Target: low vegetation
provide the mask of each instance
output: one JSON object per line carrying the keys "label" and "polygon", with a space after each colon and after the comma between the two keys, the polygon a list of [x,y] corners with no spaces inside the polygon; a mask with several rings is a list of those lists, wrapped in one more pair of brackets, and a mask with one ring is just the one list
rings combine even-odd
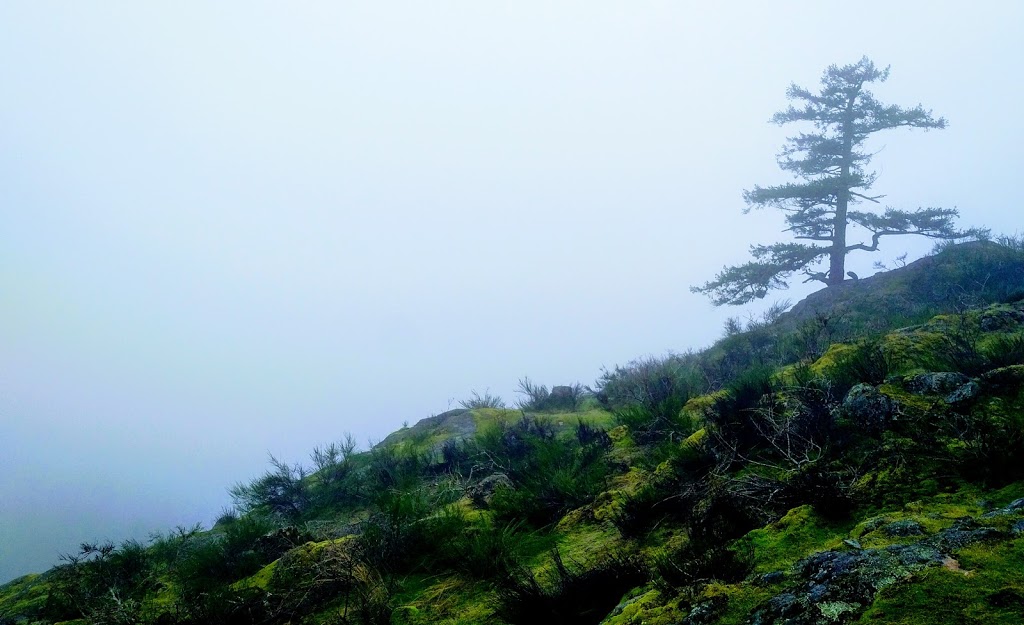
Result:
{"label": "low vegetation", "polygon": [[[472,395],[460,408],[425,420],[362,452],[350,438],[312,450],[308,466],[272,458],[264,475],[230,488],[235,505],[211,529],[179,527],[146,543],[84,544],[54,569],[0,586],[0,623],[283,624],[567,623],[620,625],[642,623],[1024,623],[1024,390],[1024,300],[1004,283],[1016,280],[991,264],[984,290],[910,320],[901,312],[888,319],[822,309],[798,322],[780,308],[745,325],[731,320],[719,342],[704,351],[645,358],[606,371],[591,390],[577,384],[548,388],[523,378],[515,411],[489,393]],[[984,272],[973,252],[961,256],[964,276]],[[893,272],[904,285],[915,282],[913,264]],[[1022,254],[1021,249],[1002,244],[993,255]]]}

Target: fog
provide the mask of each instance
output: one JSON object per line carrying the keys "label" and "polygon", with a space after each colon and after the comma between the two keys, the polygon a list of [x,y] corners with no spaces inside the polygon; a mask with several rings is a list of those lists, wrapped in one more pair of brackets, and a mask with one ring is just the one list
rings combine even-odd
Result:
{"label": "fog", "polygon": [[[798,300],[813,288],[803,284],[744,309],[717,309],[687,289],[748,258],[747,245],[783,240],[780,213],[743,211],[742,190],[787,181],[773,157],[795,128],[770,125],[791,81],[814,89],[826,65],[853,63],[866,54],[893,74],[873,90],[882,102],[930,108],[950,121],[946,131],[891,131],[874,141],[877,190],[891,206],[957,206],[964,224],[1012,234],[1021,228],[1019,200],[1024,3],[994,2],[741,3],[447,2],[424,3],[114,2],[77,3],[12,0],[0,4],[0,457],[0,581],[48,567],[83,540],[120,540],[214,519],[230,501],[226,488],[263,472],[268,455],[303,462],[312,448],[351,433],[366,446],[402,425],[456,406],[475,389],[513,400],[516,380],[525,375],[542,384],[593,383],[602,369],[644,355],[704,347],[719,337],[726,316],[754,314],[776,299]],[[853,257],[849,267],[868,276],[873,261],[926,254],[931,242],[894,237],[881,254]]]}

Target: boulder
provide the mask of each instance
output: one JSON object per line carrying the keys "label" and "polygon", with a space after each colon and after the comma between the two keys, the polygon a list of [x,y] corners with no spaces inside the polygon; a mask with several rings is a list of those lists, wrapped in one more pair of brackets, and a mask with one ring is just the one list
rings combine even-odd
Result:
{"label": "boulder", "polygon": [[470,486],[467,491],[468,495],[477,507],[485,508],[488,507],[495,494],[498,490],[503,488],[514,489],[514,485],[509,477],[503,473],[494,473],[484,478],[479,482]]}
{"label": "boulder", "polygon": [[918,522],[911,519],[896,521],[888,524],[882,528],[883,532],[892,537],[907,537],[925,534],[924,527]]}
{"label": "boulder", "polygon": [[554,386],[548,396],[544,401],[544,409],[549,410],[574,410],[576,407],[578,393],[572,386]]}
{"label": "boulder", "polygon": [[1016,309],[1006,310],[997,309],[986,311],[980,318],[979,323],[981,330],[986,332],[1012,330],[1024,323],[1024,311]]}
{"label": "boulder", "polygon": [[932,394],[949,395],[970,381],[969,377],[957,372],[933,372],[915,375],[904,379],[903,385],[906,390],[918,394]]}
{"label": "boulder", "polygon": [[961,404],[965,404],[975,399],[980,394],[981,388],[979,384],[973,381],[969,381],[959,387],[946,397],[946,402],[952,405]]}
{"label": "boulder", "polygon": [[896,412],[896,404],[892,399],[878,391],[875,387],[868,384],[858,384],[851,389],[843,400],[842,407],[843,414],[856,426],[869,435],[878,435],[885,430],[893,419]]}

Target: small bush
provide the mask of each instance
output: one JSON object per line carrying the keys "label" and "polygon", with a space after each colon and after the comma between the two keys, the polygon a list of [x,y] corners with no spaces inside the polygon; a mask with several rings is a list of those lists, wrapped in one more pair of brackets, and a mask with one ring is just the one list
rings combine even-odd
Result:
{"label": "small bush", "polygon": [[853,351],[837,360],[828,373],[829,380],[836,396],[843,397],[854,386],[861,383],[870,384],[874,386],[880,385],[891,375],[899,369],[899,364],[892,356],[887,353],[882,344],[876,341],[869,341],[857,345]]}
{"label": "small bush", "polygon": [[522,524],[518,522],[500,524],[489,522],[482,527],[468,528],[457,535],[454,542],[455,567],[468,576],[470,580],[488,579],[506,577],[514,572],[519,565],[518,548],[523,538]]}
{"label": "small bush", "polygon": [[999,368],[1008,366],[1024,364],[1024,335],[1019,335],[1012,336],[998,336],[991,340],[982,351],[984,359],[987,361],[986,366],[990,369]]}
{"label": "small bush", "polygon": [[624,538],[630,538],[640,536],[659,520],[667,514],[669,507],[666,503],[669,499],[665,495],[663,491],[651,484],[645,484],[634,494],[622,498],[610,517],[611,522]]}
{"label": "small bush", "polygon": [[611,371],[605,370],[597,384],[596,397],[604,408],[615,411],[634,405],[642,406],[659,417],[668,417],[674,406],[682,406],[691,395],[694,388],[704,388],[698,381],[699,376],[693,354],[683,355],[672,355],[662,358],[650,357],[633,361],[624,366],[617,366]]}
{"label": "small bush", "polygon": [[394,489],[407,490],[414,487],[420,482],[429,463],[429,458],[410,447],[395,445],[377,445],[370,450],[368,464],[366,472],[367,488],[371,493],[379,493]]}
{"label": "small bush", "polygon": [[[591,501],[606,488],[610,468],[605,453],[611,442],[607,435],[588,427],[577,429],[576,437],[556,436],[550,425],[540,420],[525,417],[514,424],[500,424],[486,430],[477,436],[475,443],[479,457],[487,461],[479,468],[486,474],[501,473],[508,477],[514,487],[496,490],[489,505],[501,521],[522,519],[535,526],[543,526],[559,518],[561,514]],[[579,436],[591,441],[584,444],[579,443]]]}
{"label": "small bush", "polygon": [[755,412],[770,408],[777,385],[774,379],[772,369],[765,367],[755,367],[736,378],[727,386],[726,392],[716,399],[712,410],[707,413],[707,426],[714,438],[715,444],[719,452],[726,455],[745,452],[758,443],[763,437],[757,426]]}
{"label": "small bush", "polygon": [[488,389],[481,396],[476,390],[472,390],[470,398],[460,401],[460,405],[466,409],[481,409],[490,408],[499,409],[507,407],[504,401],[500,396],[492,395]]}
{"label": "small bush", "polygon": [[266,472],[262,477],[255,479],[248,484],[237,484],[229,490],[236,506],[245,511],[264,511],[291,520],[298,520],[311,504],[311,498],[306,480],[307,470],[299,464],[289,465],[279,460],[271,454],[269,459],[273,470]]}
{"label": "small bush", "polygon": [[347,434],[341,442],[333,442],[323,447],[315,447],[312,453],[314,483],[311,494],[312,504],[318,507],[332,507],[353,501],[358,489],[353,458],[357,448],[357,444],[352,434]]}
{"label": "small bush", "polygon": [[666,553],[657,554],[653,559],[652,566],[655,577],[655,585],[672,594],[681,589],[697,590],[711,582],[735,583],[743,580],[754,570],[754,560],[752,550],[742,542],[731,548],[721,544],[708,545],[701,542],[686,542],[679,548]]}
{"label": "small bush", "polygon": [[592,426],[581,420],[577,420],[575,431],[576,441],[582,446],[588,446],[592,445],[607,449],[611,446],[612,442],[610,437],[604,429]]}
{"label": "small bush", "polygon": [[111,543],[83,543],[78,553],[60,556],[64,563],[53,569],[50,591],[44,610],[46,616],[55,620],[85,619],[91,622],[102,622],[117,625],[131,625],[143,619],[142,602],[155,589],[156,573],[153,559],[146,548],[137,541],[129,540],[117,548]]}
{"label": "small bush", "polygon": [[584,387],[579,383],[563,386],[556,386],[550,390],[544,385],[534,384],[527,376],[519,380],[517,393],[525,396],[516,403],[521,410],[534,412],[549,411],[577,411],[586,395]]}
{"label": "small bush", "polygon": [[571,567],[564,562],[556,549],[552,554],[554,570],[548,579],[539,579],[529,570],[523,569],[500,580],[498,591],[499,599],[498,614],[505,620],[515,625],[534,625],[538,623],[563,623],[569,625],[593,625],[601,621],[615,606],[625,592],[644,583],[649,576],[645,566],[633,559],[613,556],[607,556],[585,567],[575,563]]}

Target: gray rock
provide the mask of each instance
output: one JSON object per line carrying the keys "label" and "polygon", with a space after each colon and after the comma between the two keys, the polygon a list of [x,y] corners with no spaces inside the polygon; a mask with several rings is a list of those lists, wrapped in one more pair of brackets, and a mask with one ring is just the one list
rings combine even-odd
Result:
{"label": "gray rock", "polygon": [[968,377],[958,372],[934,372],[919,374],[905,378],[903,384],[905,389],[911,392],[919,394],[935,394],[948,395],[970,381]]}
{"label": "gray rock", "polygon": [[990,519],[1005,516],[1012,514],[1012,511],[1005,509],[997,509],[985,513],[981,515],[981,518],[986,519]]}
{"label": "gray rock", "polygon": [[988,332],[1000,330],[1006,330],[1015,328],[1024,322],[1024,311],[1018,310],[995,310],[985,312],[980,319],[980,327],[982,331]]}
{"label": "gray rock", "polygon": [[981,388],[977,382],[970,381],[955,390],[946,397],[946,402],[950,404],[960,404],[968,402],[974,399],[980,394]]}
{"label": "gray rock", "polygon": [[722,597],[716,597],[716,598],[696,604],[691,609],[689,615],[681,621],[681,625],[710,625],[717,620],[717,618],[726,604],[726,600]]}
{"label": "gray rock", "polygon": [[1020,498],[1013,501],[1005,507],[1008,510],[1015,511],[1024,509],[1024,498]]}
{"label": "gray rock", "polygon": [[509,477],[503,473],[495,473],[484,478],[479,482],[471,486],[467,489],[467,493],[472,501],[479,507],[485,508],[489,506],[491,501],[498,490],[503,488],[514,489],[514,485]]}
{"label": "gray rock", "polygon": [[882,528],[883,532],[892,537],[905,537],[921,535],[925,533],[924,528],[919,522],[910,519],[890,523]]}
{"label": "gray rock", "polygon": [[884,517],[875,517],[868,520],[863,524],[865,533],[869,533],[874,531],[887,524],[888,520]]}
{"label": "gray rock", "polygon": [[[819,552],[797,563],[787,580],[794,582],[786,591],[771,598],[755,611],[747,622],[753,625],[832,625],[849,623],[856,620],[866,607],[870,605],[880,591],[909,579],[917,572],[929,567],[942,566],[952,552],[976,542],[1009,537],[999,531],[979,525],[973,518],[965,517],[954,522],[953,527],[914,543],[889,546],[885,548]],[[922,533],[923,529],[918,521],[908,520],[887,523],[883,516],[871,521],[878,527],[910,535]],[[1024,519],[1013,530],[1024,534]]]}
{"label": "gray rock", "polygon": [[849,391],[843,401],[842,406],[843,414],[854,424],[869,435],[878,435],[886,429],[892,420],[896,406],[894,401],[880,392],[873,386],[866,384],[858,384]]}
{"label": "gray rock", "polygon": [[544,403],[544,408],[548,410],[575,410],[577,401],[578,393],[570,386],[554,386]]}
{"label": "gray rock", "polygon": [[972,544],[997,540],[1004,537],[1003,533],[994,528],[986,527],[980,527],[976,529],[962,529],[954,526],[935,535],[926,540],[940,551],[947,554],[958,551]]}
{"label": "gray rock", "polygon": [[1017,521],[1012,527],[1011,532],[1016,536],[1020,536],[1018,535],[1024,534],[1024,520]]}

